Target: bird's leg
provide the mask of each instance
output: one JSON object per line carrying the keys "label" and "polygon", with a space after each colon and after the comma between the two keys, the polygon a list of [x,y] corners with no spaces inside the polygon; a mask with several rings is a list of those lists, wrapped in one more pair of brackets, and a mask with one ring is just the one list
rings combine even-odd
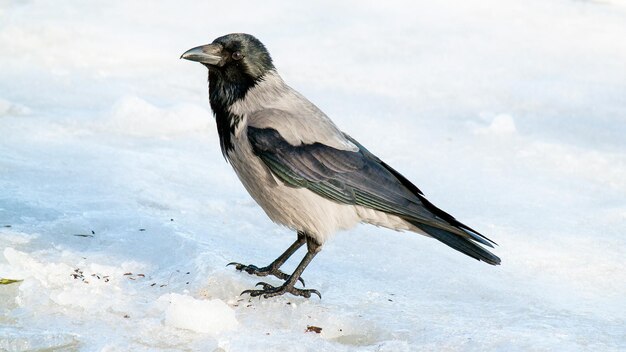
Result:
{"label": "bird's leg", "polygon": [[[260,268],[254,265],[245,265],[240,263],[232,262],[226,265],[235,265],[236,270],[243,271],[253,275],[262,276],[272,275],[283,280],[288,280],[290,276],[279,269],[289,257],[299,249],[306,242],[306,238],[303,232],[297,231],[298,238],[288,249],[269,265]],[[304,279],[299,278],[300,282],[305,286]]]}
{"label": "bird's leg", "polygon": [[283,285],[276,287],[264,282],[260,282],[255,286],[262,286],[262,289],[254,290],[246,290],[241,293],[241,295],[248,294],[252,297],[262,296],[266,298],[282,295],[286,293],[289,293],[293,295],[308,298],[313,294],[318,295],[321,299],[321,294],[316,289],[299,289],[294,286],[307,266],[321,249],[321,245],[309,236],[306,236],[307,252],[305,256],[293,273],[289,277]]}

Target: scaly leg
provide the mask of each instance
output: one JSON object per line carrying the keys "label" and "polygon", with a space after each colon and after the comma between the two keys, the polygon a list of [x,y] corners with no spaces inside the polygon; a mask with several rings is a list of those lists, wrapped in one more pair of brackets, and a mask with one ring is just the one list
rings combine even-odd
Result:
{"label": "scaly leg", "polygon": [[293,273],[286,281],[283,285],[276,287],[264,282],[260,282],[255,286],[262,286],[262,289],[256,290],[246,290],[241,293],[241,295],[248,294],[252,297],[262,296],[266,298],[282,295],[286,293],[289,293],[296,296],[301,296],[306,298],[310,298],[312,294],[317,294],[321,299],[321,294],[316,289],[300,289],[295,287],[295,284],[307,266],[321,249],[321,245],[316,242],[310,237],[306,236],[307,252],[305,256]]}
{"label": "scaly leg", "polygon": [[[298,238],[288,249],[269,265],[261,268],[251,264],[249,265],[245,265],[240,263],[232,262],[226,265],[235,265],[236,270],[240,271],[244,271],[250,274],[264,277],[262,276],[272,275],[283,280],[288,280],[290,276],[279,269],[291,255],[292,255],[306,242],[305,233],[298,231]],[[302,278],[298,278],[304,287],[305,283]]]}

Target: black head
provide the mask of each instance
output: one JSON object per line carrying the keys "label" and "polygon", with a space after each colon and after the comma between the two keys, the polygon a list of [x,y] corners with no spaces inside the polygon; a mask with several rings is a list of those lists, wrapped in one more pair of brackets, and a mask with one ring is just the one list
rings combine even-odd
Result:
{"label": "black head", "polygon": [[185,52],[181,57],[188,60],[200,62],[209,69],[209,96],[211,107],[215,115],[223,153],[227,157],[229,151],[233,148],[231,136],[242,117],[231,112],[229,107],[237,101],[244,98],[248,91],[259,83],[267,73],[275,69],[270,56],[264,45],[252,35],[240,33],[234,33],[217,38],[210,44],[193,48]]}
{"label": "black head", "polygon": [[181,58],[201,63],[220,76],[220,78],[233,82],[244,80],[247,81],[251,80],[255,81],[261,78],[269,71],[275,69],[272,60],[266,48],[258,39],[251,35],[242,33],[233,33],[217,38],[210,44],[197,47],[189,50],[182,55]]}

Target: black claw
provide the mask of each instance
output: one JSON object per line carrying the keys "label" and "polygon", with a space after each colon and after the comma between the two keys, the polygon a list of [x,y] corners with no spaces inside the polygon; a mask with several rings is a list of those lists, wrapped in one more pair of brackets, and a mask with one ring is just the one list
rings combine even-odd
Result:
{"label": "black claw", "polygon": [[255,287],[260,286],[264,287],[263,288],[263,290],[273,289],[274,287],[271,285],[267,283],[264,282],[260,282],[256,284]]}
{"label": "black claw", "polygon": [[250,294],[251,297],[255,297],[255,293],[259,291],[260,290],[255,290],[247,289],[249,290],[245,290],[240,293],[240,296],[242,296],[246,294]]}
{"label": "black claw", "polygon": [[235,269],[239,271],[243,271],[241,270],[246,266],[240,263],[235,262],[231,262],[227,264],[226,267],[233,265],[235,265]]}
{"label": "black claw", "polygon": [[310,289],[309,292],[318,295],[319,298],[322,299],[322,297],[319,291],[314,289]]}

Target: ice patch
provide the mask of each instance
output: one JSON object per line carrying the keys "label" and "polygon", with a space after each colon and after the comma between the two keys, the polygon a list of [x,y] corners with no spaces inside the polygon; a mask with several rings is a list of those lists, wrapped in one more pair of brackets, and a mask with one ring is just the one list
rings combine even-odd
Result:
{"label": "ice patch", "polygon": [[0,228],[0,244],[20,245],[29,243],[32,240],[37,238],[39,236],[36,234],[29,234],[13,230],[6,228]]}
{"label": "ice patch", "polygon": [[123,262],[120,267],[105,266],[93,263],[88,265],[78,257],[70,253],[66,254],[63,259],[68,262],[48,263],[40,261],[36,255],[19,251],[9,247],[4,250],[4,256],[9,265],[0,264],[0,271],[8,277],[25,280],[20,284],[20,293],[15,299],[17,304],[22,307],[41,306],[74,308],[76,312],[83,312],[104,314],[128,311],[134,303],[132,287],[128,287],[125,292],[119,288],[129,285],[124,272],[137,271],[140,265],[133,262]]}
{"label": "ice patch", "polygon": [[75,336],[69,334],[55,333],[43,330],[18,329],[9,327],[0,326],[0,351],[52,351],[73,350],[77,348],[78,342]]}
{"label": "ice patch", "polygon": [[5,258],[9,265],[7,269],[11,269],[20,274],[14,274],[21,277],[19,278],[35,277],[38,281],[49,283],[57,283],[57,285],[72,282],[69,275],[72,271],[72,268],[65,264],[59,264],[55,263],[47,264],[43,264],[39,262],[26,253],[13,249],[15,248],[7,247],[3,253]]}
{"label": "ice patch", "polygon": [[172,293],[161,296],[158,301],[163,302],[168,302],[169,304],[165,310],[165,325],[177,328],[215,335],[234,329],[238,326],[234,311],[225,303],[219,299],[207,300],[199,300],[187,295]]}
{"label": "ice patch", "polygon": [[516,133],[516,126],[513,117],[507,114],[501,114],[495,116],[487,127],[479,127],[475,129],[475,132],[479,134],[504,135],[508,135]]}

